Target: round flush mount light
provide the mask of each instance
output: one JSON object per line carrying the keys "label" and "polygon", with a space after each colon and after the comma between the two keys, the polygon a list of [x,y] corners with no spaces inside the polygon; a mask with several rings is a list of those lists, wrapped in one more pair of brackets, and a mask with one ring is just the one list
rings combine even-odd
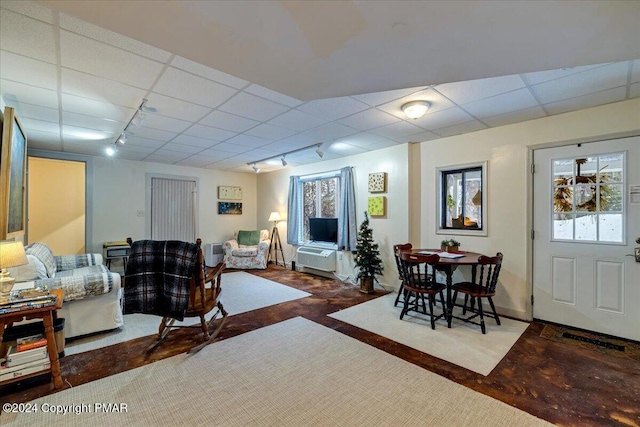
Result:
{"label": "round flush mount light", "polygon": [[429,107],[429,103],[426,101],[413,101],[405,104],[401,107],[403,111],[407,116],[408,118],[415,119],[422,117],[425,114]]}

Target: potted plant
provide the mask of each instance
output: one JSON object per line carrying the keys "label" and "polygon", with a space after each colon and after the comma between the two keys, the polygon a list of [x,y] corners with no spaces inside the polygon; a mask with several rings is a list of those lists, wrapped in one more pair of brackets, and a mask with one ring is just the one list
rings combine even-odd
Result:
{"label": "potted plant", "polygon": [[446,240],[441,241],[441,250],[447,252],[458,252],[461,245],[462,244],[458,241],[454,239],[450,239]]}
{"label": "potted plant", "polygon": [[372,230],[369,226],[369,217],[365,210],[365,219],[362,223],[358,232],[356,250],[352,252],[355,254],[355,264],[358,268],[358,272],[356,277],[360,280],[360,291],[369,294],[374,293],[374,288],[373,283],[376,275],[382,274],[383,270],[382,262],[379,251],[378,244],[373,241]]}

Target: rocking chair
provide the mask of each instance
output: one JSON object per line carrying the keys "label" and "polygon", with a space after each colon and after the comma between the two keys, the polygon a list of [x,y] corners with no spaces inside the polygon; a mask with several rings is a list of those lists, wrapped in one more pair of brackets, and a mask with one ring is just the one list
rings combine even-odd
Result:
{"label": "rocking chair", "polygon": [[[141,241],[133,242],[125,277],[125,313],[138,312],[161,315],[162,319],[159,328],[157,341],[147,350],[153,351],[167,336],[172,328],[201,327],[203,334],[203,342],[189,350],[189,354],[196,353],[216,339],[226,321],[227,313],[219,299],[221,291],[221,276],[224,269],[223,262],[212,268],[205,267],[200,238],[196,244],[176,241]],[[187,326],[174,325],[175,321],[189,317],[199,317],[201,323]],[[214,332],[210,333],[209,329],[221,314],[220,321]],[[217,310],[208,322],[204,317],[214,309]]]}

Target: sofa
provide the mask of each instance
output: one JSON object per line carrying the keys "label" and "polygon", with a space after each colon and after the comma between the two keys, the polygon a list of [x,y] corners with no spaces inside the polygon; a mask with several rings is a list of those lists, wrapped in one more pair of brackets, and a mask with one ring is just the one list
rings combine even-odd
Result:
{"label": "sofa", "polygon": [[263,230],[241,230],[234,232],[234,238],[223,243],[224,261],[226,268],[245,269],[266,269],[267,265],[270,245],[269,231],[265,229]]}
{"label": "sofa", "polygon": [[11,269],[10,272],[17,282],[34,281],[36,286],[45,285],[50,289],[60,289],[64,291],[63,306],[58,312],[58,317],[65,318],[65,337],[69,338],[117,328],[123,325],[121,278],[119,274],[110,272],[103,262],[102,254],[90,254],[55,256],[47,245],[41,242],[26,245],[25,250],[29,264]]}

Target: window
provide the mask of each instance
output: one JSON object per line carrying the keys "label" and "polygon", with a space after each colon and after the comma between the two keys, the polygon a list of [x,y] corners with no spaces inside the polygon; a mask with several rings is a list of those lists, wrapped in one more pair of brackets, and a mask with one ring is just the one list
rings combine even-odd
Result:
{"label": "window", "polygon": [[335,175],[327,176],[325,176],[308,179],[303,179],[303,218],[301,231],[302,235],[301,241],[309,241],[309,218],[319,217],[324,218],[336,218],[338,215],[338,201],[340,180],[339,176]]}
{"label": "window", "polygon": [[624,197],[624,152],[589,157],[553,160],[552,177],[553,189],[552,198],[553,240],[622,243],[624,239],[623,221]]}
{"label": "window", "polygon": [[482,164],[438,168],[439,185],[438,202],[438,233],[445,234],[456,234],[487,235],[486,210],[486,162]]}

